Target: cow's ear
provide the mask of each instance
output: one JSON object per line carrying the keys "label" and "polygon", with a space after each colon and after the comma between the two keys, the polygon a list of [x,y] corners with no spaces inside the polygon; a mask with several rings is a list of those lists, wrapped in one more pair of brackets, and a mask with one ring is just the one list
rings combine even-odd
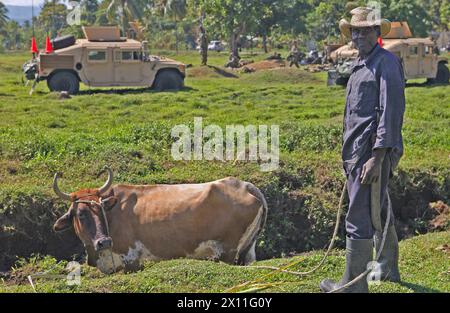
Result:
{"label": "cow's ear", "polygon": [[58,232],[61,231],[65,230],[71,227],[72,225],[72,218],[70,213],[68,211],[67,213],[57,220],[53,227],[54,231]]}
{"label": "cow's ear", "polygon": [[112,209],[116,204],[118,202],[118,198],[113,196],[102,199],[101,201],[103,205],[105,210],[108,211]]}

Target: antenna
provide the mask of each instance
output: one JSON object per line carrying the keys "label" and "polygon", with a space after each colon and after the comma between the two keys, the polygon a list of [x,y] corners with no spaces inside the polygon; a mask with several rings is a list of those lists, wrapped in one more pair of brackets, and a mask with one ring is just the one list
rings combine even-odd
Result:
{"label": "antenna", "polygon": [[53,26],[52,24],[53,32],[53,38],[56,37],[56,26],[55,22],[56,18],[56,0],[53,0],[53,16],[52,20]]}
{"label": "antenna", "polygon": [[34,19],[34,0],[32,0],[32,8],[31,6],[32,14],[32,36],[35,37]]}

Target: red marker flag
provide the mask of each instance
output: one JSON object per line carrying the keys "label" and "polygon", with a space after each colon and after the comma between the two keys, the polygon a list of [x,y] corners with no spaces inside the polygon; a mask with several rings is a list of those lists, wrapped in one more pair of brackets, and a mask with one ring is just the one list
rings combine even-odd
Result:
{"label": "red marker flag", "polygon": [[36,37],[32,37],[31,44],[31,51],[33,54],[37,54],[39,51],[37,47],[37,44],[35,38]]}
{"label": "red marker flag", "polygon": [[47,35],[46,40],[46,47],[45,51],[46,53],[50,53],[54,52],[54,50],[51,43],[50,39]]}
{"label": "red marker flag", "polygon": [[381,46],[379,47],[383,47],[383,43],[381,35],[379,38],[378,36],[378,44]]}

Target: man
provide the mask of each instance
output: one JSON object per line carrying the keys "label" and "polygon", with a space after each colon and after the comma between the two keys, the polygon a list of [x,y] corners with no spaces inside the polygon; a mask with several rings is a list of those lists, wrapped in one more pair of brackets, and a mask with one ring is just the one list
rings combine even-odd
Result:
{"label": "man", "polygon": [[290,50],[290,54],[288,55],[287,60],[290,61],[289,67],[291,67],[294,65],[298,68],[299,68],[299,64],[301,57],[300,51],[298,49],[298,44],[297,40],[295,40]]}
{"label": "man", "polygon": [[325,292],[339,291],[344,292],[369,292],[366,276],[349,287],[341,288],[367,270],[368,263],[372,261],[374,241],[376,253],[380,249],[382,234],[382,217],[385,222],[389,211],[391,215],[385,244],[378,260],[378,268],[375,273],[375,279],[387,280],[395,282],[401,281],[398,266],[398,241],[393,222],[393,218],[388,191],[388,182],[403,153],[403,147],[401,131],[405,104],[404,90],[405,82],[401,62],[397,57],[380,47],[377,42],[378,37],[386,35],[390,30],[390,22],[386,20],[373,20],[374,12],[372,8],[360,7],[351,11],[352,18],[350,23],[342,19],[339,26],[341,31],[346,37],[350,38],[360,53],[351,68],[352,73],[347,86],[342,155],[344,168],[347,178],[347,188],[349,200],[349,207],[346,218],[346,263],[345,272],[341,280],[337,282],[327,279],[320,283],[321,290]]}
{"label": "man", "polygon": [[228,61],[229,62],[225,64],[226,69],[227,68],[239,68],[240,66],[240,58],[239,56],[234,54],[235,53],[230,53]]}

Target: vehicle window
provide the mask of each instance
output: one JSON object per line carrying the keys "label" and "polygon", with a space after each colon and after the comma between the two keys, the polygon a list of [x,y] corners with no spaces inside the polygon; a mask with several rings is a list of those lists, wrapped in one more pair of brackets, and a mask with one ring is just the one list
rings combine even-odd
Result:
{"label": "vehicle window", "polygon": [[417,46],[415,47],[410,47],[410,55],[417,55],[418,53],[418,48]]}
{"label": "vehicle window", "polygon": [[140,60],[140,52],[138,51],[116,51],[115,56],[115,60],[118,61],[136,61]]}
{"label": "vehicle window", "polygon": [[88,60],[91,61],[106,61],[106,51],[92,50],[88,52]]}

